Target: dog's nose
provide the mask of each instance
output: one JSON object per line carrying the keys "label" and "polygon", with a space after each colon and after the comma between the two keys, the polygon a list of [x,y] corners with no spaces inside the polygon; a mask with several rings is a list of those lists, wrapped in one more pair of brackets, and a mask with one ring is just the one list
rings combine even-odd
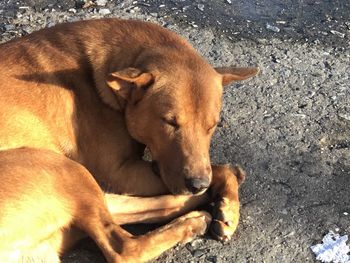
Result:
{"label": "dog's nose", "polygon": [[186,187],[191,193],[195,194],[200,192],[205,189],[209,187],[210,183],[208,179],[204,178],[188,178],[190,179],[185,179],[185,183]]}

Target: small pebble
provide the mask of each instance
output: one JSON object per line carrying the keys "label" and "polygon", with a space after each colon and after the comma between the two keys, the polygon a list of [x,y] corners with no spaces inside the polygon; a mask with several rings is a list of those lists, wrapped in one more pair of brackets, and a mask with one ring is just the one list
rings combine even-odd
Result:
{"label": "small pebble", "polygon": [[266,26],[267,29],[273,31],[274,32],[278,32],[276,33],[280,32],[280,29],[276,26],[270,25],[272,24],[267,23]]}
{"label": "small pebble", "polygon": [[96,2],[96,5],[101,6],[105,6],[107,4],[107,0],[96,0],[95,4]]}
{"label": "small pebble", "polygon": [[111,13],[111,11],[109,9],[105,8],[99,10],[99,14],[104,15],[112,14]]}
{"label": "small pebble", "polygon": [[199,257],[203,256],[205,253],[205,251],[201,249],[197,249],[199,250],[196,250],[193,252],[193,256],[198,258]]}
{"label": "small pebble", "polygon": [[350,22],[345,22],[346,27],[347,25],[348,30],[350,30]]}
{"label": "small pebble", "polygon": [[191,246],[194,248],[198,247],[202,244],[202,240],[200,239],[196,239],[191,242]]}
{"label": "small pebble", "polygon": [[191,7],[189,6],[184,6],[182,9],[183,12],[185,12]]}
{"label": "small pebble", "polygon": [[15,26],[13,25],[5,25],[4,27],[6,31],[10,31],[15,29]]}
{"label": "small pebble", "polygon": [[217,256],[211,255],[212,256],[208,256],[206,259],[207,262],[216,263],[218,262],[218,260]]}
{"label": "small pebble", "polygon": [[75,14],[77,11],[75,8],[70,8],[68,11]]}

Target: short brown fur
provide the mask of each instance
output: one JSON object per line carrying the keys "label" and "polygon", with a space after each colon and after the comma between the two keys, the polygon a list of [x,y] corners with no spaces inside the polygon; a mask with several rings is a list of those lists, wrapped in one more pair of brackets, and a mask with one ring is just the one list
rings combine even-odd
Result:
{"label": "short brown fur", "polygon": [[[220,240],[229,240],[237,227],[239,214],[238,185],[244,178],[244,173],[239,167],[217,166],[210,165],[209,150],[210,140],[218,121],[221,105],[222,85],[253,76],[258,72],[258,68],[211,68],[187,42],[175,34],[151,23],[113,19],[105,19],[58,25],[0,45],[0,150],[0,211],[0,262],[16,262],[27,259],[59,262],[59,256],[86,234],[93,238],[109,262],[133,262],[148,261],[178,243],[184,243],[205,232],[212,218],[205,212],[189,212],[202,204],[215,200],[215,214],[210,228],[213,235]],[[135,223],[170,222],[168,225],[136,238],[118,225]],[[141,159],[146,145],[152,154],[153,164]]]}

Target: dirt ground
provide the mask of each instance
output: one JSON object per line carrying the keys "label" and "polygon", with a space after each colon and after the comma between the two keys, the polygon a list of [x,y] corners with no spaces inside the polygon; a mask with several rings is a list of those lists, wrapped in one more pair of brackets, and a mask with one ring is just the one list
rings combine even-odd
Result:
{"label": "dirt ground", "polygon": [[[254,79],[238,83],[226,88],[221,121],[212,143],[211,154],[214,163],[239,163],[246,169],[248,177],[241,189],[242,214],[239,228],[233,239],[226,245],[213,240],[208,236],[196,240],[189,244],[177,247],[159,257],[155,262],[316,262],[309,247],[321,241],[324,234],[331,230],[350,235],[350,48],[350,5],[348,1],[277,1],[268,1],[248,0],[245,5],[238,1],[219,0],[213,1],[100,1],[101,6],[82,8],[84,2],[69,0],[27,0],[15,1],[0,1],[0,33],[2,42],[7,40],[59,22],[107,16],[113,17],[130,18],[153,21],[175,31],[187,39],[214,65],[259,65],[262,73]],[[63,258],[63,262],[104,262],[103,258],[94,245],[87,241]]]}

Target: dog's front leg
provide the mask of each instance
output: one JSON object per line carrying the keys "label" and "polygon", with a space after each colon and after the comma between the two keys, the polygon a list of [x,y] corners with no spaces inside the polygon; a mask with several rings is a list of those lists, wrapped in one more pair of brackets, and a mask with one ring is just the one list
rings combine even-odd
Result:
{"label": "dog's front leg", "polygon": [[212,166],[213,176],[212,183],[209,189],[210,194],[215,203],[213,217],[213,221],[210,228],[210,231],[213,236],[219,240],[223,241],[227,241],[231,238],[237,227],[239,220],[239,211],[240,207],[238,190],[239,186],[245,179],[245,173],[238,165],[232,168],[228,165],[218,166]]}
{"label": "dog's front leg", "polygon": [[110,186],[108,190],[111,192],[125,195],[129,195],[143,197],[150,197],[168,194],[170,194],[168,189],[163,182],[161,178],[154,173],[150,162],[142,160],[135,160],[131,159],[123,164],[119,171],[117,176],[110,176],[109,180]]}
{"label": "dog's front leg", "polygon": [[[215,201],[213,220],[210,230],[213,236],[218,239],[225,241],[231,238],[237,227],[239,219],[239,207],[240,207],[238,191],[240,184],[244,181],[245,175],[244,171],[238,166],[232,168],[226,165],[220,166],[212,165],[213,176],[211,185],[208,191],[211,200]],[[132,161],[125,165],[122,172],[127,180],[118,181],[114,183],[118,188],[118,193],[139,196],[147,196],[152,197],[167,194],[170,192],[159,177],[153,173],[150,163],[145,161]],[[160,219],[167,218],[171,218],[188,211],[182,203],[177,209],[176,213],[171,212],[165,216],[155,216]],[[136,217],[135,222],[143,221]],[[189,195],[187,199],[192,199]],[[142,209],[148,210],[148,207]],[[165,208],[161,207],[160,211]],[[112,204],[114,201],[108,202]],[[192,200],[188,203],[192,204]],[[148,218],[147,213],[144,214]],[[153,209],[158,207],[156,205]]]}

